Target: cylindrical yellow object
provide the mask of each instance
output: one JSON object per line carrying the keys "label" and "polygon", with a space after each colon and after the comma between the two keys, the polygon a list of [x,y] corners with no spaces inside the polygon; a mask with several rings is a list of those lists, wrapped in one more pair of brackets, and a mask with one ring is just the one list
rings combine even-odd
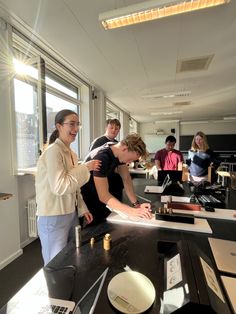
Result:
{"label": "cylindrical yellow object", "polygon": [[95,241],[94,237],[93,236],[90,240],[90,245],[93,246]]}
{"label": "cylindrical yellow object", "polygon": [[107,233],[108,234],[105,234],[103,241],[103,247],[105,250],[109,250],[111,247],[111,235]]}

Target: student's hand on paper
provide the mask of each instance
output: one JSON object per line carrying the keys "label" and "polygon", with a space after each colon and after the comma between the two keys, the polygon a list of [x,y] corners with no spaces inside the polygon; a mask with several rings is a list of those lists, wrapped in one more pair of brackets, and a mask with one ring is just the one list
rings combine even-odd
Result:
{"label": "student's hand on paper", "polygon": [[141,205],[140,203],[140,208],[146,208],[150,210],[151,210],[151,204],[149,203],[142,203]]}
{"label": "student's hand on paper", "polygon": [[134,216],[136,216],[142,218],[152,219],[150,218],[152,218],[151,205],[150,203],[143,203],[139,205],[141,206],[137,208],[134,208],[132,214]]}
{"label": "student's hand on paper", "polygon": [[93,220],[93,215],[89,212],[87,212],[84,214],[87,224],[90,224]]}
{"label": "student's hand on paper", "polygon": [[85,164],[87,167],[89,171],[94,171],[92,170],[98,171],[100,169],[101,165],[101,161],[99,160],[91,160],[85,163]]}

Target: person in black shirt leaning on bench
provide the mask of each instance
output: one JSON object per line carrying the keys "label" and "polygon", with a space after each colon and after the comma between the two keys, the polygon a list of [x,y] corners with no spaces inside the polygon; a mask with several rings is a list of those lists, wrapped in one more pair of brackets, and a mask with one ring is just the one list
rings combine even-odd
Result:
{"label": "person in black shirt leaning on bench", "polygon": [[[101,146],[89,153],[85,160],[88,161],[92,159],[101,160],[101,168],[97,171],[91,171],[91,177],[88,183],[83,186],[81,191],[85,202],[92,214],[94,219],[94,223],[104,220],[110,213],[110,211],[105,205],[109,206],[109,208],[118,210],[130,216],[142,217],[147,218],[151,218],[150,204],[148,203],[139,204],[134,191],[133,183],[126,164],[138,159],[141,158],[145,159],[147,155],[146,146],[138,134],[131,134],[118,143],[113,143],[109,142]],[[123,181],[125,191],[132,205],[132,207],[121,202],[116,196],[116,187],[112,184],[110,184],[110,179],[116,168]]]}

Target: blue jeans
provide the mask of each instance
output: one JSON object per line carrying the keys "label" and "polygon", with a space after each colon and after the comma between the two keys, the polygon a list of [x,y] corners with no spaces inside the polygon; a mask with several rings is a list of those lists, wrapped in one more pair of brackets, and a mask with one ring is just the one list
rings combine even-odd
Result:
{"label": "blue jeans", "polygon": [[76,212],[72,212],[74,213],[64,215],[48,216],[39,216],[37,221],[39,238],[40,238],[42,249],[42,253],[44,261],[44,265],[48,264],[48,262],[62,250],[67,244],[67,243],[75,237],[74,231],[74,227],[78,224],[78,217]]}

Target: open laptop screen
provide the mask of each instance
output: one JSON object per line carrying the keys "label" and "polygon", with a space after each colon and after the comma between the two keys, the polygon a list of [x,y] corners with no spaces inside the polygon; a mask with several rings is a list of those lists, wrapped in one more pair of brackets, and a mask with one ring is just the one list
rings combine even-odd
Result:
{"label": "open laptop screen", "polygon": [[158,179],[158,185],[162,185],[167,175],[169,174],[170,178],[171,181],[174,182],[182,182],[182,171],[176,170],[158,170],[158,176],[157,181]]}

